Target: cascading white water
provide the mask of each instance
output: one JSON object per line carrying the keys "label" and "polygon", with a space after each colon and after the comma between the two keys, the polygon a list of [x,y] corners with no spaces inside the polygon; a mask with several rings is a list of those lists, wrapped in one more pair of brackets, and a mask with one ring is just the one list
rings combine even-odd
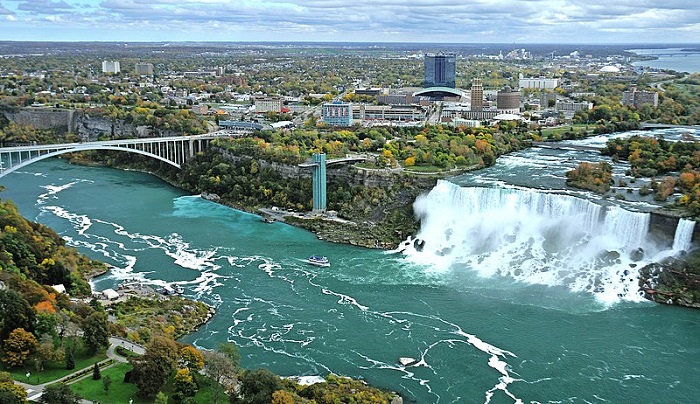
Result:
{"label": "cascading white water", "polygon": [[417,237],[422,243],[405,243],[405,252],[413,261],[427,265],[434,270],[457,270],[465,268],[477,271],[482,276],[503,275],[523,282],[548,285],[565,285],[574,292],[592,292],[599,300],[609,303],[621,300],[639,300],[637,268],[658,259],[660,255],[672,255],[674,251],[661,249],[646,237],[649,225],[649,214],[629,211],[618,207],[605,208],[592,202],[571,196],[537,191],[531,189],[462,187],[446,181],[439,181],[433,190],[416,201],[414,209],[421,220],[421,229]]}
{"label": "cascading white water", "polygon": [[693,234],[695,226],[695,221],[687,219],[681,218],[678,222],[674,237],[673,248],[674,251],[689,251],[691,247],[692,239]]}

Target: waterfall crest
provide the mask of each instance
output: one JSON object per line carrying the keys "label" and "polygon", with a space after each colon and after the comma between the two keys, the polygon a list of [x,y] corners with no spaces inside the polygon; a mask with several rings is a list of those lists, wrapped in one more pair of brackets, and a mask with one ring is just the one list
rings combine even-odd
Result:
{"label": "waterfall crest", "polygon": [[439,270],[475,270],[481,276],[507,276],[522,282],[549,285],[563,285],[575,292],[593,293],[600,301],[611,303],[621,300],[642,300],[639,293],[637,268],[659,259],[659,255],[671,255],[680,249],[689,247],[692,228],[685,221],[676,236],[688,243],[670,250],[658,246],[647,237],[650,217],[648,213],[633,212],[614,206],[605,208],[593,202],[572,196],[517,188],[501,188],[461,187],[447,181],[439,181],[433,190],[415,201],[414,210],[421,221],[421,229],[417,236],[419,242],[405,243],[405,253],[415,262]]}

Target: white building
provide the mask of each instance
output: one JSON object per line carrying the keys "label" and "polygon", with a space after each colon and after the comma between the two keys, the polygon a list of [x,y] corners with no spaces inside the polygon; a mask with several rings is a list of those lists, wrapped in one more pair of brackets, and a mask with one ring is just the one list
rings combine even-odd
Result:
{"label": "white building", "polygon": [[545,78],[541,77],[537,78],[525,78],[521,75],[519,79],[519,88],[522,89],[548,90],[551,90],[559,86],[559,79],[551,78]]}
{"label": "white building", "polygon": [[103,61],[102,64],[102,72],[105,73],[111,73],[116,74],[120,72],[120,62],[118,61]]}

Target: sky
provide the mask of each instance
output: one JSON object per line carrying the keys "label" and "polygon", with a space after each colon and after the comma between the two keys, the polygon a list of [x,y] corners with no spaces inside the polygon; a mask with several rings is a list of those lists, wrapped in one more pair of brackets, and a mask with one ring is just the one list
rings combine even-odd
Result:
{"label": "sky", "polygon": [[364,0],[0,0],[0,40],[27,41],[119,41],[129,42],[194,41],[247,41],[380,42],[479,43],[544,43],[607,44],[700,43],[700,0]]}

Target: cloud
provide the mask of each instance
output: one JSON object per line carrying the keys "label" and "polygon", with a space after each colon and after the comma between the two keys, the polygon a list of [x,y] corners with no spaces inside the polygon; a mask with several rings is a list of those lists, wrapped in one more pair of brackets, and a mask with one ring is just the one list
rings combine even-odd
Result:
{"label": "cloud", "polygon": [[47,15],[68,13],[73,11],[74,7],[64,1],[44,0],[33,0],[29,1],[21,1],[17,7],[19,11],[35,14],[40,14]]}
{"label": "cloud", "polygon": [[[133,34],[134,29],[148,32],[154,40],[199,35],[192,40],[279,40],[356,41],[509,42],[525,38],[532,42],[579,41],[583,38],[596,42],[611,41],[610,32],[619,33],[614,39],[635,42],[655,42],[672,39],[685,43],[700,37],[699,21],[700,5],[687,0],[515,0],[474,0],[455,4],[454,0],[271,0],[31,0],[9,0],[17,4],[16,14],[26,21],[47,21],[53,17],[56,29],[72,24],[77,28],[96,29],[116,37],[121,30]],[[163,31],[158,39],[156,31]]]}
{"label": "cloud", "polygon": [[14,15],[14,12],[6,8],[0,2],[0,15],[9,16],[7,17]]}

